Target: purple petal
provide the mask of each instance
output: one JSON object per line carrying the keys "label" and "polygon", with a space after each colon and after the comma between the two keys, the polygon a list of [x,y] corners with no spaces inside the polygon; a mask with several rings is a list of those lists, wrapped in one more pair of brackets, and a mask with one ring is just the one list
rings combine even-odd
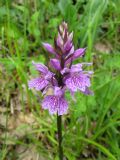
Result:
{"label": "purple petal", "polygon": [[53,86],[58,86],[58,81],[54,78],[56,77],[52,77],[51,82]]}
{"label": "purple petal", "polygon": [[61,74],[63,75],[63,74],[71,72],[70,71],[70,69],[66,67],[65,68],[61,70]]}
{"label": "purple petal", "polygon": [[83,56],[85,52],[86,48],[79,48],[81,49],[77,49],[70,57],[70,58],[67,59],[65,63],[67,66],[67,64],[72,62],[72,61],[77,59],[78,58]]}
{"label": "purple petal", "polygon": [[65,60],[65,66],[70,63],[72,63],[73,59],[73,57],[71,53],[70,58],[67,58],[66,62]]}
{"label": "purple petal", "polygon": [[61,68],[60,61],[57,59],[50,59],[50,63],[53,68],[57,70],[61,70]]}
{"label": "purple petal", "polygon": [[70,69],[66,67],[65,68],[61,70],[61,73],[62,75],[66,73],[71,73],[78,72],[82,71],[82,64],[80,62],[79,64],[73,65],[71,67],[71,69]]}
{"label": "purple petal", "polygon": [[46,96],[42,102],[42,108],[44,109],[48,109],[50,114],[54,114],[58,112],[57,111],[59,104],[59,100],[56,96],[50,95],[48,96]]}
{"label": "purple petal", "polygon": [[79,63],[75,65],[72,65],[70,71],[71,73],[75,72],[79,72],[82,71],[82,65],[83,64]]}
{"label": "purple petal", "polygon": [[60,98],[59,101],[58,115],[62,115],[67,113],[68,108],[68,104],[66,100],[64,98]]}
{"label": "purple petal", "polygon": [[59,46],[61,48],[63,44],[63,41],[60,34],[58,32],[58,36],[56,42],[57,42],[57,46]]}
{"label": "purple petal", "polygon": [[59,87],[54,87],[54,95],[55,95],[59,97],[63,97],[64,95],[65,88],[64,90],[62,87],[62,89]]}
{"label": "purple petal", "polygon": [[47,74],[48,73],[48,69],[45,65],[40,63],[35,63],[34,61],[32,62],[34,66],[35,66],[37,70],[44,74]]}
{"label": "purple petal", "polygon": [[70,51],[69,54],[70,55],[74,53],[74,46],[73,45]]}
{"label": "purple petal", "polygon": [[47,80],[51,80],[51,79],[54,75],[55,74],[49,71],[48,72],[45,76],[44,74],[44,78]]}
{"label": "purple petal", "polygon": [[72,44],[71,40],[67,39],[69,40],[65,43],[64,48],[65,51],[70,51],[73,45]]}
{"label": "purple petal", "polygon": [[29,89],[35,88],[37,90],[41,90],[47,86],[49,82],[43,78],[41,77],[37,78],[34,79],[29,81],[28,83]]}
{"label": "purple petal", "polygon": [[77,87],[74,82],[73,79],[74,78],[69,78],[65,80],[65,83],[68,89],[74,92],[78,91],[77,90]]}
{"label": "purple petal", "polygon": [[75,91],[79,90],[83,92],[85,92],[86,88],[86,87],[90,87],[90,79],[87,75],[80,73],[78,74],[71,75],[71,77],[68,77],[65,81],[65,85],[66,83],[67,88],[74,92],[77,92]]}
{"label": "purple petal", "polygon": [[67,113],[68,105],[67,101],[63,98],[62,97],[58,97],[53,95],[48,95],[50,96],[46,96],[42,102],[42,108],[44,109],[48,109],[50,114],[53,115],[51,114],[56,114],[58,111],[58,115],[62,115]]}
{"label": "purple petal", "polygon": [[45,49],[49,52],[53,54],[57,54],[56,53],[53,47],[51,47],[53,46],[48,43],[42,43]]}
{"label": "purple petal", "polygon": [[82,48],[75,50],[75,51],[73,55],[73,60],[77,59],[78,58],[83,56],[85,52],[86,48]]}

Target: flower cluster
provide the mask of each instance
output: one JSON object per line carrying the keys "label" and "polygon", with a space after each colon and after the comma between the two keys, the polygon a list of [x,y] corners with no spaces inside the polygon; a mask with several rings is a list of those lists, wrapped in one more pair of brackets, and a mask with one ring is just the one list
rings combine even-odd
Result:
{"label": "flower cluster", "polygon": [[[68,102],[65,98],[65,94],[66,90],[69,90],[72,96],[73,96],[75,92],[80,91],[85,94],[89,94],[93,93],[89,90],[90,84],[90,79],[92,72],[93,71],[86,71],[83,69],[85,64],[86,65],[91,65],[91,63],[83,63],[73,64],[73,61],[77,59],[78,58],[83,56],[85,52],[85,48],[81,48],[76,50],[74,50],[73,40],[72,42],[73,36],[73,32],[69,33],[67,23],[63,22],[62,23],[58,28],[58,35],[56,39],[55,37],[54,43],[54,47],[47,43],[43,43],[44,48],[50,53],[53,54],[54,58],[50,59],[49,66],[49,68],[42,64],[33,62],[33,64],[40,74],[38,78],[32,79],[28,84],[30,89],[34,88],[39,91],[40,91],[45,95],[43,100],[42,103],[42,108],[44,109],[48,109],[50,114],[53,114],[58,113],[58,115],[62,115],[67,113],[68,106]],[[50,94],[47,94],[49,90],[50,90]]]}

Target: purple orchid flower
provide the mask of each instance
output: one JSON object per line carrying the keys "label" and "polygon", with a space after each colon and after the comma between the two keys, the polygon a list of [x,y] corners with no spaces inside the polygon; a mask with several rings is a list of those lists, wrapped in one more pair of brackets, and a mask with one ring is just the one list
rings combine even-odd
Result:
{"label": "purple orchid flower", "polygon": [[33,64],[36,68],[36,71],[37,69],[40,73],[40,76],[39,77],[32,80],[28,82],[28,85],[30,89],[33,88],[35,88],[37,90],[42,90],[43,89],[48,85],[52,78],[55,78],[53,76],[54,74],[48,70],[48,68],[44,65],[40,63],[37,63],[33,62]]}
{"label": "purple orchid flower", "polygon": [[44,109],[48,109],[50,114],[53,114],[58,113],[58,115],[62,115],[67,113],[68,105],[68,104],[64,97],[64,92],[65,92],[64,88],[56,87],[54,87],[53,90],[54,94],[53,92],[53,95],[47,95],[44,99],[42,103],[42,108]]}
{"label": "purple orchid flower", "polygon": [[[63,22],[62,23],[59,27],[58,31],[58,35],[54,42],[54,47],[51,45],[47,43],[43,43],[43,47],[50,53],[54,55],[54,58],[50,59],[50,68],[49,68],[42,64],[33,62],[33,64],[40,74],[40,76],[28,82],[29,89],[34,88],[37,90],[39,90],[43,93],[47,93],[47,92],[51,87],[52,91],[50,95],[44,96],[44,98],[42,102],[42,108],[48,110],[50,114],[55,114],[62,115],[67,113],[68,107],[68,103],[66,99],[65,98],[65,93],[68,89],[73,97],[75,92],[79,91],[87,95],[88,94],[92,94],[92,91],[88,90],[91,85],[90,81],[91,75],[94,73],[91,71],[85,71],[83,66],[85,65],[88,66],[92,64],[90,63],[79,63],[74,65],[72,62],[85,54],[85,48],[80,48],[74,51],[74,47],[72,39],[73,39],[73,32],[69,33],[67,23]],[[51,72],[51,68],[52,70],[54,72]]]}

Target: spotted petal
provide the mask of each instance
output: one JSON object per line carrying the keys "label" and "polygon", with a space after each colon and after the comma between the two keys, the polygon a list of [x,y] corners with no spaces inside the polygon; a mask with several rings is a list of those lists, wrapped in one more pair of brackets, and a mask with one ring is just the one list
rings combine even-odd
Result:
{"label": "spotted petal", "polygon": [[80,48],[76,50],[75,51],[73,55],[73,60],[77,59],[78,58],[83,56],[85,52],[86,48]]}
{"label": "spotted petal", "polygon": [[83,92],[85,92],[86,88],[86,87],[90,87],[90,79],[87,75],[80,73],[78,74],[74,74],[69,77],[65,80],[65,85],[66,83],[67,88],[74,92],[77,92],[75,91],[79,90]]}
{"label": "spotted petal", "polygon": [[53,114],[57,113],[58,103],[58,98],[57,97],[52,95],[47,95],[49,96],[46,96],[42,102],[42,108],[44,109],[48,109],[50,114],[52,115]]}
{"label": "spotted petal", "polygon": [[41,77],[33,79],[28,82],[29,89],[35,88],[37,90],[41,90],[47,86],[49,82],[43,78]]}
{"label": "spotted petal", "polygon": [[46,96],[43,101],[42,104],[42,108],[44,109],[48,109],[50,114],[52,114],[50,115],[58,113],[58,115],[61,115],[66,114],[68,107],[67,101],[63,98],[62,97],[58,97],[53,95],[48,95],[50,96]]}
{"label": "spotted petal", "polygon": [[67,101],[63,98],[61,98],[60,97],[59,102],[58,115],[62,115],[67,113],[68,105]]}

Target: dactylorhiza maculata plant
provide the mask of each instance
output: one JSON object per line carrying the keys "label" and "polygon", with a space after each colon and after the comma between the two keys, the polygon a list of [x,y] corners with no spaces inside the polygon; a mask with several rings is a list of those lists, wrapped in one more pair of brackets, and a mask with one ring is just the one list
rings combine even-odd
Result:
{"label": "dactylorhiza maculata plant", "polygon": [[[72,39],[73,41],[73,32],[69,33],[67,23],[63,22],[62,23],[58,28],[58,34],[54,41],[54,47],[51,45],[47,43],[43,43],[44,48],[55,57],[51,58],[49,62],[49,67],[45,66],[44,64],[32,62],[38,72],[39,72],[39,77],[36,78],[31,80],[28,84],[30,89],[34,88],[38,91],[41,91],[43,95],[45,95],[41,104],[43,109],[47,109],[51,115],[53,114],[57,114],[58,118],[58,132],[61,132],[61,115],[66,114],[68,110],[68,103],[66,99],[65,98],[65,94],[67,90],[70,91],[72,97],[73,97],[75,92],[79,91],[86,95],[91,94],[93,93],[89,90],[90,84],[91,86],[90,79],[93,72],[91,71],[84,70],[84,66],[87,65],[87,66],[92,64],[90,63],[83,63],[73,64],[73,62],[77,59],[81,57],[85,54],[85,48],[80,48],[76,50],[75,51]],[[61,138],[61,133],[58,133],[59,143],[61,143],[62,137]],[[61,156],[62,154],[62,148],[59,154],[61,160],[62,160],[63,156]],[[52,91],[50,95],[46,95],[46,93],[50,90]]]}

